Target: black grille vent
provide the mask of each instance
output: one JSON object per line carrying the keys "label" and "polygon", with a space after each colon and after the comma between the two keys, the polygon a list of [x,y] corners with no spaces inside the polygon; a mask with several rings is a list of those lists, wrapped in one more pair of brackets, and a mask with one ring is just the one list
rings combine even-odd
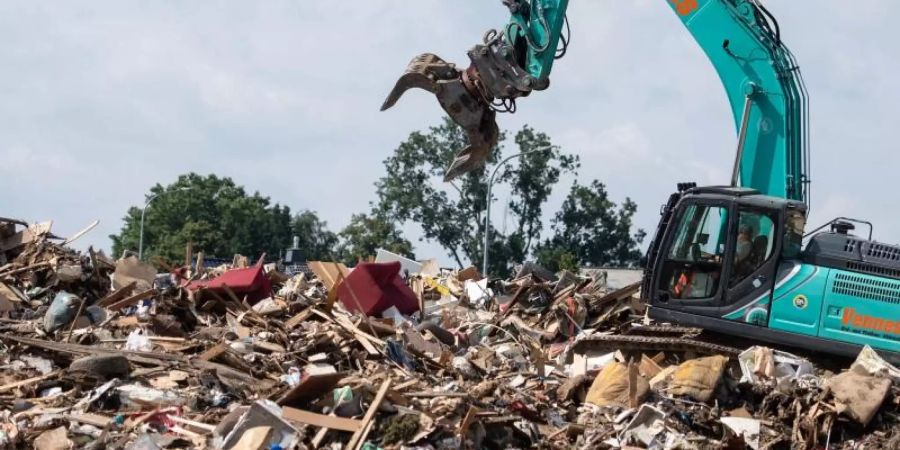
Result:
{"label": "black grille vent", "polygon": [[894,245],[877,242],[837,233],[819,233],[812,237],[803,253],[804,261],[820,266],[868,274],[900,280],[900,245]]}
{"label": "black grille vent", "polygon": [[896,261],[900,260],[900,248],[894,246],[876,243],[870,243],[867,254],[869,257],[892,261]]}
{"label": "black grille vent", "polygon": [[861,276],[843,273],[836,273],[834,284],[832,289],[834,293],[895,304],[900,304],[900,282],[885,280],[874,280]]}
{"label": "black grille vent", "polygon": [[900,270],[884,267],[877,266],[860,262],[848,261],[847,264],[847,269],[853,271],[868,273],[875,275],[891,277],[900,279]]}

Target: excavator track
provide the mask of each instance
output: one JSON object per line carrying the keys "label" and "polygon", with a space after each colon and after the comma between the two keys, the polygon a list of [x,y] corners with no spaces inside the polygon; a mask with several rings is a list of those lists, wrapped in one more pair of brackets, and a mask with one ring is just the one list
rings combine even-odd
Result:
{"label": "excavator track", "polygon": [[584,349],[605,350],[644,351],[655,352],[659,351],[672,352],[694,352],[702,354],[718,354],[732,356],[736,356],[743,350],[731,347],[683,337],[665,337],[630,335],[595,335],[578,342],[574,347]]}
{"label": "excavator track", "polygon": [[681,326],[659,325],[651,325],[649,326],[632,327],[625,332],[626,335],[635,336],[668,336],[691,337],[699,336],[703,332],[703,328]]}

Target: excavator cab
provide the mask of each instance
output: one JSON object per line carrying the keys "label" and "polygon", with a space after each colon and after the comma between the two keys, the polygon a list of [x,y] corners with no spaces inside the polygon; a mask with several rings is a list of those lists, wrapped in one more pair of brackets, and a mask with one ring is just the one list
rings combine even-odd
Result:
{"label": "excavator cab", "polygon": [[[807,208],[804,202],[763,195],[755,189],[740,187],[698,187],[683,184],[663,208],[658,229],[648,251],[641,295],[648,304],[650,318],[759,340],[850,356],[858,354],[861,345],[869,345],[880,350],[889,360],[900,361],[900,348],[897,337],[900,333],[900,247],[873,241],[870,223],[841,217],[804,235]],[[870,226],[869,238],[854,236],[852,221]],[[830,224],[831,231],[819,231]]]}
{"label": "excavator cab", "polygon": [[[651,246],[643,292],[655,315],[664,320],[684,315],[720,318],[746,306],[756,298],[764,296],[772,290],[776,276],[778,256],[785,240],[786,210],[805,211],[805,206],[801,203],[761,195],[756,190],[737,187],[691,187],[678,194],[663,210],[663,219]],[[767,311],[757,311],[752,314],[752,323],[764,325],[768,316]],[[789,239],[795,243],[796,236]]]}
{"label": "excavator cab", "polygon": [[[761,195],[754,189],[735,187],[692,187],[679,194],[675,205],[667,205],[665,224],[661,225],[651,246],[652,260],[645,281],[645,294],[656,311],[665,316],[677,315],[681,313],[713,317],[722,317],[745,307],[761,296],[765,296],[773,289],[784,244],[788,240],[788,250],[796,257],[795,245],[802,236],[802,226],[798,235],[794,227],[787,227],[789,215],[805,214],[804,203]],[[760,310],[752,313],[750,322],[765,326],[768,315],[766,311]]]}

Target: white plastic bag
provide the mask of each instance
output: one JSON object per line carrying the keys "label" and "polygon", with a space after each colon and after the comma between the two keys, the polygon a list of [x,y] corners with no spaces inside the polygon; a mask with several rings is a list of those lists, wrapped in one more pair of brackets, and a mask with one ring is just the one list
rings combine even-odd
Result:
{"label": "white plastic bag", "polygon": [[152,350],[153,346],[148,337],[143,334],[142,330],[138,329],[134,329],[129,335],[125,344],[125,350],[132,351],[148,352]]}
{"label": "white plastic bag", "polygon": [[780,381],[785,379],[794,380],[814,373],[814,368],[808,360],[792,354],[760,346],[755,346],[749,348],[740,354],[738,358],[742,373],[741,382],[759,383],[770,377]]}

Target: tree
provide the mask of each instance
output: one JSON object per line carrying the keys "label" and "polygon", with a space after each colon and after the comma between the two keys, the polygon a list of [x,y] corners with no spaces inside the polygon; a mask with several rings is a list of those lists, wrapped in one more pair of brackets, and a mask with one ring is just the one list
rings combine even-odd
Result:
{"label": "tree", "polygon": [[342,241],[339,253],[342,260],[349,265],[355,264],[358,259],[367,257],[375,254],[377,249],[380,248],[411,258],[415,257],[412,250],[412,244],[402,236],[395,223],[376,211],[370,214],[354,214],[351,219],[351,223],[340,232]]}
{"label": "tree", "polygon": [[[375,209],[399,223],[410,222],[418,224],[423,231],[423,238],[438,242],[460,267],[481,258],[488,176],[501,159],[503,147],[493,150],[485,166],[460,177],[450,184],[440,182],[444,171],[459,150],[466,146],[466,137],[463,130],[446,118],[443,124],[429,128],[427,133],[413,132],[385,162],[387,174],[376,183],[378,199]],[[492,227],[491,255],[491,274],[506,275],[511,264],[523,261],[530,253],[542,230],[542,214],[543,206],[562,173],[575,171],[579,165],[577,157],[563,153],[555,145],[551,150],[524,155],[501,169],[495,181],[493,192],[498,192],[497,187],[503,185],[510,191],[509,210],[515,221],[515,230],[506,236]],[[515,134],[516,153],[551,146],[549,137],[526,126]],[[505,134],[500,137],[501,142],[505,140]]]}
{"label": "tree", "polygon": [[640,229],[632,235],[632,218],[638,206],[628,198],[620,207],[610,201],[604,184],[594,179],[590,186],[584,186],[574,183],[561,209],[551,221],[554,235],[539,245],[535,252],[539,263],[549,269],[571,268],[574,262],[576,266],[636,266],[641,256],[639,245],[643,240],[646,233]]}
{"label": "tree", "polygon": [[[291,235],[297,221],[292,224],[290,208],[277,204],[271,205],[268,197],[261,196],[258,192],[251,195],[229,178],[220,178],[214,175],[202,176],[194,173],[178,176],[174,183],[164,186],[157,184],[151,188],[145,199],[153,199],[146,211],[144,230],[144,258],[158,257],[170,263],[183,260],[186,243],[191,242],[195,251],[203,251],[209,256],[229,257],[237,252],[254,258],[265,251],[270,257],[275,257],[290,244]],[[113,242],[113,253],[118,256],[125,250],[137,251],[139,242],[141,207],[130,207],[126,214],[120,234],[110,236]]]}
{"label": "tree", "polygon": [[298,247],[306,259],[311,260],[333,260],[336,254],[338,242],[338,235],[327,229],[327,223],[319,218],[315,212],[306,210],[296,215],[295,215],[291,222],[291,233],[298,238]]}

